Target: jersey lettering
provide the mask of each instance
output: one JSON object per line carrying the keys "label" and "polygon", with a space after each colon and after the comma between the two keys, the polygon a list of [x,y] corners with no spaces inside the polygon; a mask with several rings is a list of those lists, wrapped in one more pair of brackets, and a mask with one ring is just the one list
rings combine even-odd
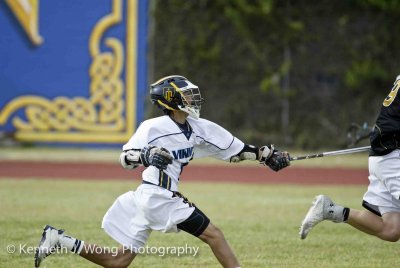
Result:
{"label": "jersey lettering", "polygon": [[181,149],[174,151],[172,151],[173,155],[175,159],[180,159],[191,158],[193,153],[193,147],[188,147],[190,148]]}
{"label": "jersey lettering", "polygon": [[390,106],[396,97],[400,86],[400,79],[395,82],[393,87],[391,91],[387,97],[385,99],[383,103],[383,106],[387,107]]}

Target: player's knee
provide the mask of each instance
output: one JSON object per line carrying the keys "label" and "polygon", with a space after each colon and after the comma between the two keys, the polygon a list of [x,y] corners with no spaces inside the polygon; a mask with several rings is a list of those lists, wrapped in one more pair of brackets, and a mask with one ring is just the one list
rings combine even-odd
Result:
{"label": "player's knee", "polygon": [[377,236],[382,239],[386,241],[392,242],[396,242],[400,240],[400,221],[388,220],[387,218],[386,221],[384,219],[384,224],[383,228],[379,234]]}
{"label": "player's knee", "polygon": [[400,240],[400,230],[398,229],[391,228],[391,229],[386,230],[384,234],[383,239],[390,242],[396,242]]}
{"label": "player's knee", "polygon": [[109,258],[107,263],[105,266],[105,267],[110,268],[125,268],[129,266],[134,258],[136,254],[132,252],[133,253],[127,253],[123,251],[119,250],[118,254],[113,255],[109,256],[112,258]]}
{"label": "player's knee", "polygon": [[125,268],[129,266],[131,262],[124,259],[116,258],[111,259],[113,260],[109,260],[109,262],[103,267],[110,268]]}
{"label": "player's knee", "polygon": [[223,232],[217,227],[214,225],[210,223],[201,236],[201,237],[205,242],[209,244],[210,243],[217,240],[225,239],[224,236]]}
{"label": "player's knee", "polygon": [[212,236],[216,239],[224,239],[224,235],[222,231],[217,227],[213,225],[212,226]]}

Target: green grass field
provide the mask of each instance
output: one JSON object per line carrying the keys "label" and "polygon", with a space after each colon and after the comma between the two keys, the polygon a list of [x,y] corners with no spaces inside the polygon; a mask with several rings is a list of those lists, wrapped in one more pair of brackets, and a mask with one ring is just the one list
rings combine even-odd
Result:
{"label": "green grass field", "polygon": [[[305,241],[300,240],[298,234],[299,225],[314,196],[320,193],[329,194],[338,202],[356,208],[361,208],[360,203],[366,186],[340,186],[334,187],[279,185],[208,184],[182,182],[180,190],[194,202],[211,218],[213,223],[220,227],[236,253],[243,267],[398,267],[398,244],[385,242],[373,237],[362,234],[345,224],[337,224],[325,222],[317,226]],[[88,242],[109,246],[116,246],[116,242],[109,238],[100,227],[103,215],[118,195],[136,187],[139,182],[102,181],[22,180],[0,179],[0,267],[33,267],[33,253],[18,252],[28,247],[37,245],[44,225],[48,223],[60,228],[67,229],[66,233]],[[149,246],[159,247],[166,246],[185,246],[200,247],[197,257],[169,255],[162,257],[155,254],[137,256],[131,267],[219,267],[218,263],[208,247],[199,240],[185,233],[173,234],[165,234],[153,232],[148,243]],[[97,267],[77,256],[69,254],[48,257],[43,264],[44,267]],[[7,248],[10,244],[16,246],[16,253],[11,254],[7,253]]]}

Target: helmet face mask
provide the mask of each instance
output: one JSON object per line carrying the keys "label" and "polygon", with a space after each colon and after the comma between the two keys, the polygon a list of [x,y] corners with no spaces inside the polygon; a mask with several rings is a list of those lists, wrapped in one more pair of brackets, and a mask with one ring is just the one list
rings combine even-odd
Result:
{"label": "helmet face mask", "polygon": [[201,105],[204,101],[204,100],[201,96],[199,88],[183,76],[174,75],[172,76],[165,77],[152,84],[150,88],[150,92],[151,98],[153,103],[157,104],[161,109],[166,110],[180,110],[186,112],[187,114],[195,119],[198,119],[200,115]]}

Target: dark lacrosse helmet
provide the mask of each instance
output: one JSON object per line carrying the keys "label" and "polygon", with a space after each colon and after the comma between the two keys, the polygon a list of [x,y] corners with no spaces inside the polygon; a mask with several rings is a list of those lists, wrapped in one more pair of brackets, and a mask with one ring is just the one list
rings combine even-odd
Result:
{"label": "dark lacrosse helmet", "polygon": [[162,78],[150,86],[150,94],[152,102],[160,107],[163,111],[174,110],[180,110],[185,112],[189,114],[192,118],[198,119],[200,115],[201,105],[204,101],[204,100],[201,96],[199,88],[188,80],[188,79],[182,76],[176,75],[173,75]]}

